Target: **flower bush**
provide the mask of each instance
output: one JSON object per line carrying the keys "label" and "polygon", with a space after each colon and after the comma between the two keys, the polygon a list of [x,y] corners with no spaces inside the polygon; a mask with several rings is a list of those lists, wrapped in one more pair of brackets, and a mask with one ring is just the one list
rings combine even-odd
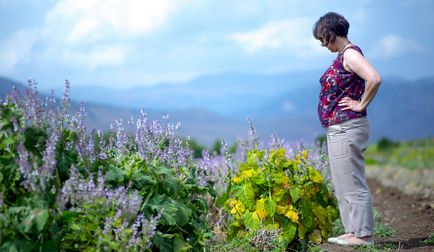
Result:
{"label": "flower bush", "polygon": [[70,84],[66,80],[64,93],[59,103],[53,94],[49,97],[43,98],[38,94],[35,81],[30,81],[23,97],[15,88],[0,106],[0,250],[11,251],[150,251],[154,250],[167,251],[204,250],[205,240],[211,236],[206,218],[208,210],[207,199],[210,195],[212,186],[201,166],[195,163],[190,150],[178,135],[179,124],[161,124],[157,121],[149,121],[143,110],[136,121],[130,120],[125,128],[122,119],[116,120],[107,134],[99,130],[88,131],[85,125],[86,111],[83,105],[73,109],[69,101]]}

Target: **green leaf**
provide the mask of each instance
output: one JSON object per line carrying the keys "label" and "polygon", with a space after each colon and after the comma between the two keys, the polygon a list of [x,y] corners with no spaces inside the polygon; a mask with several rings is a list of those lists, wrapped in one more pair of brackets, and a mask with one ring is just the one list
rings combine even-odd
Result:
{"label": "green leaf", "polygon": [[164,208],[162,215],[160,221],[161,219],[162,224],[167,225],[175,226],[177,223],[178,215],[178,211],[177,207],[174,203],[170,202],[163,205],[162,208]]}
{"label": "green leaf", "polygon": [[182,238],[179,234],[175,235],[173,242],[174,248],[173,252],[174,251],[178,252],[184,252],[189,250],[193,248],[192,247],[190,244],[185,242],[183,238]]}
{"label": "green leaf", "polygon": [[301,193],[302,193],[301,191],[298,187],[294,186],[290,188],[290,193],[292,200],[294,203],[298,201],[301,197]]}
{"label": "green leaf", "polygon": [[21,222],[20,227],[21,225],[21,232],[26,233],[31,233],[33,225],[34,225],[34,221],[35,217],[34,211],[31,212],[31,213],[27,215],[25,219]]}
{"label": "green leaf", "polygon": [[47,209],[44,209],[36,213],[36,224],[38,232],[41,232],[43,229],[48,219],[49,215],[49,213]]}
{"label": "green leaf", "polygon": [[255,195],[254,190],[251,184],[252,183],[246,183],[244,184],[238,185],[235,190],[235,195],[247,208],[252,209],[255,205]]}
{"label": "green leaf", "polygon": [[319,172],[313,168],[311,167],[309,167],[309,176],[312,181],[316,183],[321,183],[323,182],[323,178]]}
{"label": "green leaf", "polygon": [[105,180],[108,182],[109,182],[113,183],[117,185],[122,183],[124,180],[124,173],[120,168],[116,167],[112,167],[106,174],[105,176]]}
{"label": "green leaf", "polygon": [[326,224],[327,226],[327,213],[326,209],[324,209],[321,205],[317,204],[313,204],[313,208],[312,209],[315,215],[318,219],[321,224],[325,226]]}
{"label": "green leaf", "polygon": [[15,143],[15,139],[13,137],[9,137],[5,139],[4,138],[0,145],[0,149],[5,149],[6,147]]}
{"label": "green leaf", "polygon": [[284,238],[288,244],[292,242],[297,232],[297,225],[293,223],[287,219],[284,219],[282,222],[282,231],[284,235]]}
{"label": "green leaf", "polygon": [[173,173],[174,172],[170,169],[164,166],[156,166],[158,167],[154,167],[152,171],[156,174],[159,175],[168,175]]}
{"label": "green leaf", "polygon": [[313,215],[311,204],[306,200],[302,200],[300,203],[300,207],[302,219],[303,224],[306,229],[306,232],[309,232],[313,230],[314,226],[314,213]]}
{"label": "green leaf", "polygon": [[173,251],[173,243],[172,239],[162,236],[164,235],[160,232],[156,232],[156,233],[153,239],[153,244],[157,247],[159,251]]}
{"label": "green leaf", "polygon": [[0,247],[0,251],[11,252],[19,252],[19,251],[15,243],[16,242],[8,241],[6,242]]}
{"label": "green leaf", "polygon": [[156,184],[157,183],[152,177],[147,175],[143,175],[143,173],[139,171],[135,171],[134,175],[133,176],[133,180],[135,184],[141,187],[144,186],[151,185],[151,186]]}
{"label": "green leaf", "polygon": [[265,184],[266,182],[266,178],[261,174],[259,174],[250,178],[252,182],[253,181],[255,184],[260,185]]}
{"label": "green leaf", "polygon": [[247,212],[242,216],[245,226],[253,231],[258,230],[261,226],[261,221],[258,216],[254,216],[252,212]]}
{"label": "green leaf", "polygon": [[229,194],[226,192],[224,193],[219,197],[218,197],[216,201],[216,205],[218,208],[222,208],[225,204],[226,202],[229,198]]}
{"label": "green leaf", "polygon": [[265,206],[264,204],[266,212],[270,215],[269,216],[273,217],[276,211],[276,208],[277,204],[271,197],[271,200],[268,196],[265,200]]}
{"label": "green leaf", "polygon": [[192,213],[192,210],[184,204],[183,203],[178,201],[177,203],[178,213],[177,218],[177,222],[179,226],[183,226],[187,224],[189,221],[190,217]]}
{"label": "green leaf", "polygon": [[173,176],[167,176],[163,181],[163,187],[166,188],[167,191],[172,194],[176,194],[178,192],[179,186],[179,178],[177,178]]}
{"label": "green leaf", "polygon": [[290,179],[288,177],[285,172],[277,172],[279,173],[274,173],[272,177],[273,177],[274,182],[279,185],[287,183],[289,183]]}

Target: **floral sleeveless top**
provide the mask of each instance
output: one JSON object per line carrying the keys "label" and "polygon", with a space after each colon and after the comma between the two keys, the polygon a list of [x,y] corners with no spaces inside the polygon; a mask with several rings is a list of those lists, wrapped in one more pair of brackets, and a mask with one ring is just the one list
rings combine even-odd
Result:
{"label": "floral sleeveless top", "polygon": [[363,95],[365,87],[365,81],[355,73],[346,70],[343,65],[343,53],[349,48],[355,49],[363,55],[361,49],[357,46],[353,45],[346,48],[343,52],[339,53],[331,65],[325,72],[320,79],[321,89],[319,97],[318,112],[319,118],[324,128],[350,119],[360,118],[367,115],[367,111],[357,112],[350,110],[341,110],[342,107],[338,106],[340,100],[345,97],[350,97],[351,99],[360,101]]}

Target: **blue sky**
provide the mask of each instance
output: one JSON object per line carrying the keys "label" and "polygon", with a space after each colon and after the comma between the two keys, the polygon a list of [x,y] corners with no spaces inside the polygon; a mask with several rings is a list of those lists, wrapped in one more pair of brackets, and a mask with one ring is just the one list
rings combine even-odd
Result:
{"label": "blue sky", "polygon": [[64,78],[68,78],[74,86],[100,86],[119,89],[140,86],[147,86],[165,82],[181,83],[205,75],[232,72],[263,74],[324,70],[335,56],[312,37],[312,26],[320,16],[329,11],[335,11],[344,15],[351,23],[349,39],[363,49],[366,56],[383,76],[394,76],[412,79],[434,75],[434,0],[361,0],[353,1],[331,0],[325,1],[253,0],[86,0],[0,0],[0,75],[24,82],[30,77],[38,81],[40,90],[63,87]]}

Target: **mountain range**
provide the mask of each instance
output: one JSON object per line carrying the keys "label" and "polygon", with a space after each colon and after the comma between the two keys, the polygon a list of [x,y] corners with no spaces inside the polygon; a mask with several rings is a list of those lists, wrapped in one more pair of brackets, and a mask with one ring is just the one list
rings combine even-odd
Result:
{"label": "mountain range", "polygon": [[[88,115],[88,127],[108,129],[114,119],[136,117],[140,108],[144,108],[150,119],[161,120],[164,114],[169,114],[169,121],[182,123],[180,134],[191,137],[208,146],[217,139],[224,139],[231,144],[237,137],[246,138],[249,128],[247,117],[252,119],[259,136],[266,142],[272,134],[276,134],[288,141],[299,140],[311,141],[316,136],[324,133],[317,117],[316,110],[319,88],[318,76],[322,73],[312,72],[306,73],[293,73],[262,75],[231,73],[205,76],[183,83],[162,83],[154,86],[119,90],[97,87],[76,87],[71,84],[71,97],[75,106],[81,101],[85,102]],[[378,94],[368,109],[371,126],[371,141],[375,141],[384,136],[394,140],[406,140],[434,136],[434,77],[415,80],[408,80],[397,78],[384,78]],[[24,85],[6,78],[0,78],[0,97],[4,97],[7,91],[14,85],[23,89]]]}

